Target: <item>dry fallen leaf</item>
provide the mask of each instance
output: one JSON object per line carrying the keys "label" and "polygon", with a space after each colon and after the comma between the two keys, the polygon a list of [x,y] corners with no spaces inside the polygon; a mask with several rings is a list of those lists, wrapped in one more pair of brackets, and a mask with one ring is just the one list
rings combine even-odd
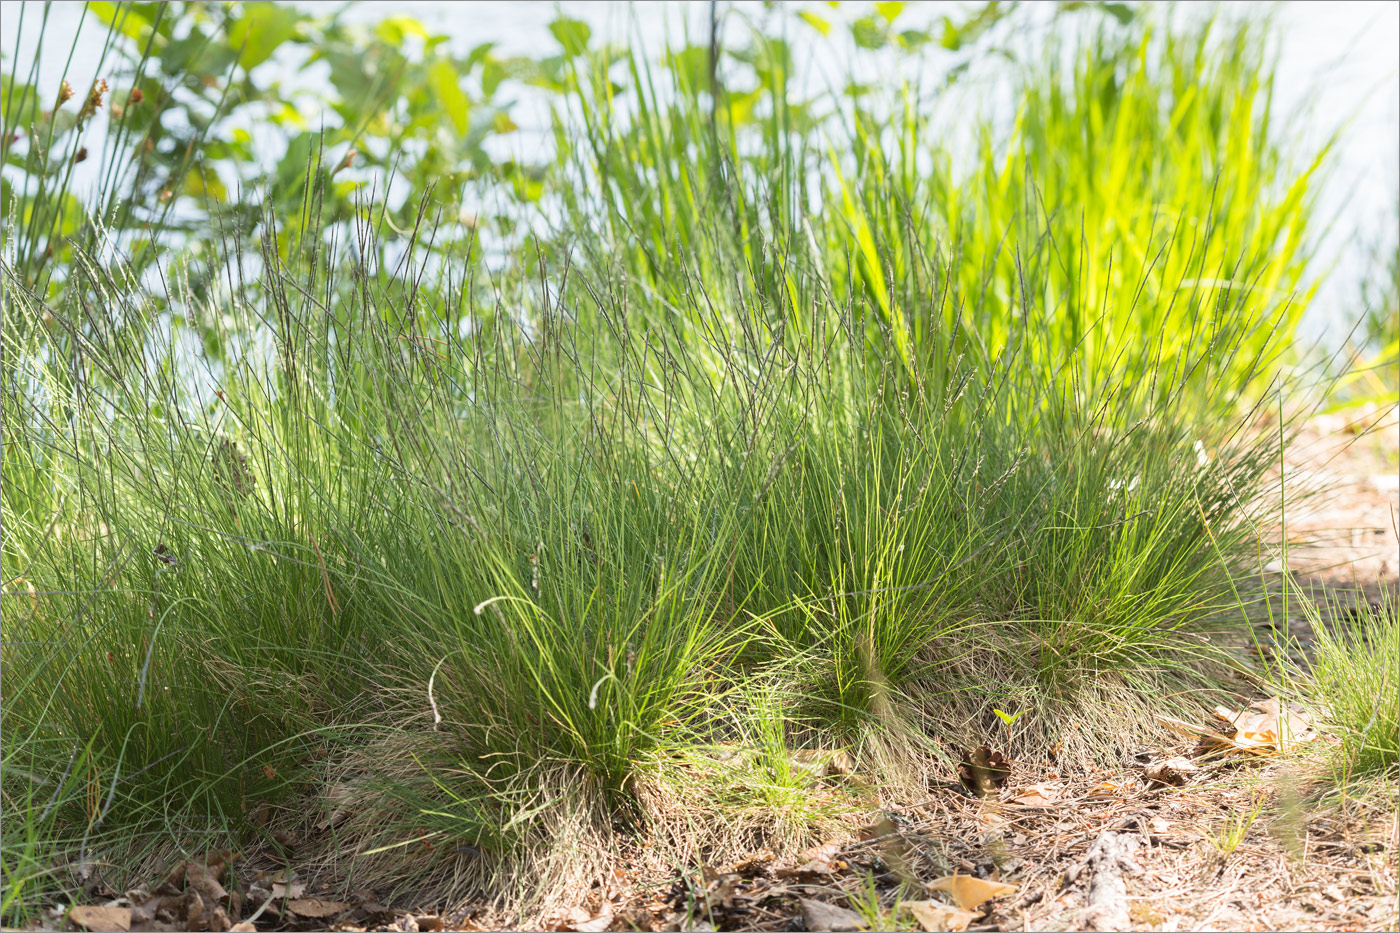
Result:
{"label": "dry fallen leaf", "polygon": [[799,857],[806,861],[821,861],[830,862],[842,849],[841,843],[833,840],[820,845],[809,848],[800,853]]}
{"label": "dry fallen leaf", "polygon": [[350,804],[357,800],[360,794],[361,779],[357,777],[344,781],[338,781],[328,788],[325,795],[325,803],[328,814],[316,823],[316,827],[320,831],[336,825],[351,814]]}
{"label": "dry fallen leaf", "polygon": [[306,892],[306,884],[299,880],[297,874],[289,868],[272,872],[259,872],[254,875],[248,890],[256,899],[264,899],[270,897],[277,901],[301,898]]}
{"label": "dry fallen leaf", "polygon": [[881,811],[877,819],[872,823],[859,829],[859,837],[862,842],[880,839],[891,839],[901,835],[898,827],[887,811]]}
{"label": "dry fallen leaf", "polygon": [[910,911],[926,933],[960,933],[965,930],[971,921],[977,918],[977,914],[930,900],[902,902],[901,906]]}
{"label": "dry fallen leaf", "polygon": [[972,876],[955,874],[927,883],[926,887],[930,890],[942,890],[951,893],[957,905],[961,910],[972,910],[988,900],[1014,893],[1017,889],[1015,885],[980,879]]}
{"label": "dry fallen leaf", "polygon": [[227,902],[229,895],[217,879],[222,874],[223,865],[213,866],[191,861],[185,868],[185,881],[188,888],[197,891],[207,903],[214,904]]}
{"label": "dry fallen leaf", "polygon": [[1185,785],[1190,774],[1198,770],[1192,762],[1182,756],[1177,756],[1149,764],[1144,770],[1144,775],[1150,782],[1162,785],[1180,787]]}
{"label": "dry fallen leaf", "polygon": [[1179,732],[1200,740],[1199,750],[1238,751],[1256,755],[1272,755],[1301,743],[1313,741],[1320,736],[1310,715],[1298,709],[1284,708],[1277,698],[1269,698],[1251,704],[1247,710],[1235,711],[1219,706],[1215,708],[1215,716],[1222,721],[1220,728],[1201,727],[1165,716],[1157,716],[1158,721]]}
{"label": "dry fallen leaf", "polygon": [[1255,754],[1267,754],[1287,750],[1297,744],[1315,740],[1319,736],[1307,713],[1283,707],[1277,697],[1251,703],[1248,709],[1236,712],[1220,706],[1215,707],[1215,715],[1235,730],[1232,735],[1220,736],[1224,743]]}
{"label": "dry fallen leaf", "polygon": [[76,906],[69,911],[68,918],[74,924],[95,933],[126,933],[130,930],[131,914],[130,908],[118,907]]}
{"label": "dry fallen leaf", "polygon": [[800,853],[798,857],[806,860],[796,868],[781,868],[776,871],[776,875],[781,878],[791,878],[803,876],[825,875],[830,874],[843,863],[833,861],[841,849],[841,844],[834,841],[810,848]]}
{"label": "dry fallen leaf", "polygon": [[903,882],[917,884],[919,879],[909,863],[914,848],[904,836],[889,812],[881,810],[879,816],[874,823],[862,828],[859,833],[861,841],[873,843],[888,868]]}
{"label": "dry fallen leaf", "polygon": [[962,755],[958,765],[959,778],[967,789],[981,796],[989,796],[1005,785],[1010,776],[1010,764],[1001,752],[993,751],[984,745]]}
{"label": "dry fallen leaf", "polygon": [[982,827],[984,832],[995,832],[1002,831],[1009,825],[1009,821],[1003,816],[993,810],[989,809],[978,813],[974,817],[975,821]]}
{"label": "dry fallen leaf", "polygon": [[345,902],[325,900],[314,898],[296,898],[289,901],[287,906],[290,911],[302,917],[316,919],[323,919],[337,915],[349,909],[350,905]]}
{"label": "dry fallen leaf", "polygon": [[830,931],[830,933],[852,933],[865,930],[869,927],[862,917],[854,911],[820,901],[807,898],[798,898],[805,927],[809,931]]}
{"label": "dry fallen leaf", "polygon": [[799,749],[792,753],[791,764],[795,769],[804,771],[818,778],[852,774],[854,770],[854,762],[849,754],[843,750]]}
{"label": "dry fallen leaf", "polygon": [[1058,791],[1054,786],[1045,784],[1031,786],[1012,798],[1011,802],[1027,807],[1043,808],[1052,806],[1058,797]]}

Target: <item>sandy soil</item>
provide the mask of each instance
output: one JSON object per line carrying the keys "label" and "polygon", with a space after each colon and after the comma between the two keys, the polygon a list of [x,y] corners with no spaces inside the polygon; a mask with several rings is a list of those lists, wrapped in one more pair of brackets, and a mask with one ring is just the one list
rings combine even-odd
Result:
{"label": "sandy soil", "polygon": [[[1312,418],[1285,456],[1285,482],[1301,496],[1286,519],[1289,568],[1298,587],[1319,599],[1326,621],[1341,625],[1351,613],[1370,610],[1387,597],[1394,604],[1400,604],[1400,410],[1393,407]],[[1278,555],[1266,563],[1273,620],[1282,619],[1282,561]],[[1304,613],[1289,613],[1289,633],[1306,653],[1316,635]],[[1268,629],[1269,615],[1265,609],[1256,626],[1261,632]],[[1276,540],[1282,539],[1278,529],[1271,529]]]}

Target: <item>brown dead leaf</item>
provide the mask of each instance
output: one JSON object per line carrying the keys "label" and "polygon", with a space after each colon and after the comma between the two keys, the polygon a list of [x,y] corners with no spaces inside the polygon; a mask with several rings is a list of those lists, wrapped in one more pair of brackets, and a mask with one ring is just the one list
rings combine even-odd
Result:
{"label": "brown dead leaf", "polygon": [[1003,815],[991,809],[975,814],[974,820],[982,827],[984,832],[1001,832],[1008,826],[1009,822]]}
{"label": "brown dead leaf", "polygon": [[259,872],[254,875],[249,886],[250,893],[260,900],[270,897],[277,901],[302,898],[306,891],[306,885],[298,879],[296,872],[290,869],[284,869],[272,872]]}
{"label": "brown dead leaf", "polygon": [[1235,711],[1219,706],[1215,707],[1215,715],[1235,731],[1222,736],[1226,743],[1246,752],[1257,754],[1269,754],[1287,750],[1295,745],[1315,740],[1319,736],[1309,715],[1301,711],[1284,707],[1277,697],[1251,703],[1247,710]]}
{"label": "brown dead leaf", "polygon": [[232,923],[225,908],[216,902],[208,902],[197,888],[190,886],[174,904],[173,914],[183,924],[181,928],[187,930],[212,931],[226,931]]}
{"label": "brown dead leaf", "polygon": [[862,917],[852,910],[809,898],[799,898],[803,922],[808,931],[830,931],[830,933],[852,933],[865,930],[869,927]]}
{"label": "brown dead leaf", "polygon": [[591,913],[582,907],[578,906],[573,906],[564,911],[557,924],[557,928],[561,929],[574,926],[575,924],[587,922],[592,917]]}
{"label": "brown dead leaf", "polygon": [[350,905],[345,902],[325,900],[314,898],[296,898],[289,901],[287,907],[293,913],[305,918],[322,919],[338,915],[349,909]]}
{"label": "brown dead leaf", "polygon": [[228,893],[216,878],[222,874],[223,866],[213,868],[197,862],[192,862],[186,866],[185,881],[189,889],[197,891],[205,901],[211,904],[224,903],[228,898]]}
{"label": "brown dead leaf", "polygon": [[965,930],[971,921],[977,918],[977,914],[930,900],[902,902],[901,906],[909,910],[926,933],[960,933]]}
{"label": "brown dead leaf", "polygon": [[1234,711],[1218,705],[1214,711],[1219,723],[1217,728],[1202,727],[1164,716],[1157,716],[1158,721],[1179,732],[1199,740],[1198,751],[1233,751],[1262,756],[1275,754],[1299,744],[1316,740],[1319,734],[1310,715],[1300,709],[1284,707],[1277,698],[1269,698],[1252,704],[1244,711]]}
{"label": "brown dead leaf", "polygon": [[859,832],[859,838],[863,842],[879,839],[896,838],[900,833],[899,828],[887,812],[881,811],[880,815],[872,824],[862,827]]}
{"label": "brown dead leaf", "polygon": [[917,884],[918,878],[911,865],[911,859],[914,848],[906,838],[888,811],[881,811],[877,820],[870,825],[862,828],[860,832],[861,842],[872,842],[888,868],[903,882]]}
{"label": "brown dead leaf", "polygon": [[833,863],[821,860],[812,859],[794,868],[780,868],[775,871],[775,876],[783,880],[800,879],[810,879],[823,876],[830,875],[836,870]]}
{"label": "brown dead leaf", "polygon": [[362,780],[357,777],[349,780],[336,782],[327,789],[325,796],[327,815],[316,823],[317,830],[324,830],[336,825],[350,815],[352,803],[359,798]]}
{"label": "brown dead leaf", "polygon": [[839,842],[830,841],[821,845],[812,847],[800,853],[798,857],[806,860],[796,868],[780,868],[774,873],[777,877],[787,879],[793,878],[829,875],[843,864],[834,860],[842,847]]}
{"label": "brown dead leaf", "polygon": [[1191,774],[1199,769],[1189,760],[1181,756],[1177,756],[1149,764],[1144,770],[1144,776],[1152,783],[1167,786],[1181,787],[1186,784]]}
{"label": "brown dead leaf", "polygon": [[845,750],[800,749],[793,752],[791,756],[791,763],[794,768],[808,773],[817,778],[848,775],[854,771],[854,761]]}
{"label": "brown dead leaf", "polygon": [[1010,764],[1001,752],[989,749],[985,744],[970,752],[962,755],[958,765],[959,778],[967,789],[980,796],[990,796],[1006,784],[1010,776]]}
{"label": "brown dead leaf", "polygon": [[[577,906],[567,909],[553,928],[558,931],[571,931],[571,933],[603,933],[614,923],[614,916],[611,903],[604,902],[601,912],[596,916],[582,907]],[[710,868],[707,872],[714,873]]]}
{"label": "brown dead leaf", "polygon": [[1124,796],[1140,790],[1137,780],[1131,776],[1103,781],[1090,790],[1088,796],[1098,798]]}
{"label": "brown dead leaf", "polygon": [[74,924],[95,933],[127,933],[131,926],[131,908],[120,907],[78,906],[69,910],[68,919]]}
{"label": "brown dead leaf", "polygon": [[1011,798],[1011,802],[1027,807],[1040,808],[1051,807],[1058,798],[1058,789],[1052,785],[1041,784],[1030,786],[1015,797]]}
{"label": "brown dead leaf", "polygon": [[258,933],[256,926],[252,922],[242,921],[230,927],[229,933]]}
{"label": "brown dead leaf", "polygon": [[833,840],[816,846],[809,848],[800,853],[800,858],[809,861],[823,861],[830,862],[843,849],[840,842]]}
{"label": "brown dead leaf", "polygon": [[963,910],[972,910],[988,900],[1014,893],[1017,889],[1015,885],[980,879],[973,876],[957,874],[940,878],[925,885],[930,890],[943,890],[951,894],[958,907]]}

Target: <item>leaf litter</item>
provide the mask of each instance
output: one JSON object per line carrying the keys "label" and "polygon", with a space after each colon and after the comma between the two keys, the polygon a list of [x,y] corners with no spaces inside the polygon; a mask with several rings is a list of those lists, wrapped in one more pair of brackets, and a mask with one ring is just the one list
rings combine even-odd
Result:
{"label": "leaf litter", "polygon": [[[1266,795],[1218,778],[1232,759],[1263,765],[1262,778],[1287,766],[1277,752],[1320,737],[1307,712],[1264,699],[1241,710],[1216,709],[1214,724],[1178,728],[1195,746],[1177,749],[1145,748],[1120,768],[1071,778],[1014,762],[984,744],[959,758],[957,783],[936,783],[929,798],[903,806],[884,801],[866,825],[785,858],[765,849],[732,864],[661,877],[626,862],[541,928],[568,933],[608,933],[612,931],[842,930],[907,929],[927,932],[1048,928],[1132,929],[1161,927],[1168,919],[1180,929],[1393,928],[1397,862],[1394,819],[1377,835],[1374,821],[1321,812],[1299,816],[1294,839],[1239,818]],[[378,903],[370,891],[347,896],[287,865],[254,868],[232,852],[216,850],[177,866],[155,886],[55,914],[35,929],[147,931],[368,930],[416,931],[509,929],[519,923],[478,906],[449,913]],[[1233,814],[1242,833],[1226,857],[1209,834],[1223,814]],[[346,802],[341,788],[326,795],[331,813]]]}

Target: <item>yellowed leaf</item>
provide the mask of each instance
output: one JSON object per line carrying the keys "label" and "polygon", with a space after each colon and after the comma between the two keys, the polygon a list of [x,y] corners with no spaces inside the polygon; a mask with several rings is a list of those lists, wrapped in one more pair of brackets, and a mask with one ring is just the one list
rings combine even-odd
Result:
{"label": "yellowed leaf", "polygon": [[930,890],[944,890],[952,895],[958,907],[964,910],[970,910],[991,899],[1013,893],[1017,890],[1015,885],[980,879],[972,876],[955,874],[938,879],[925,885]]}
{"label": "yellowed leaf", "polygon": [[1319,736],[1309,715],[1286,707],[1276,698],[1271,697],[1251,704],[1246,710],[1236,711],[1220,706],[1215,707],[1215,715],[1234,729],[1233,735],[1212,733],[1204,737],[1205,741],[1216,746],[1244,751],[1253,754],[1266,755],[1284,751],[1298,744],[1313,741]]}
{"label": "yellowed leaf", "polygon": [[902,902],[901,906],[908,909],[926,933],[960,933],[966,929],[972,920],[977,919],[977,914],[930,900]]}
{"label": "yellowed leaf", "polygon": [[1129,793],[1136,789],[1136,783],[1132,777],[1104,781],[1089,791],[1089,797],[1115,797]]}

